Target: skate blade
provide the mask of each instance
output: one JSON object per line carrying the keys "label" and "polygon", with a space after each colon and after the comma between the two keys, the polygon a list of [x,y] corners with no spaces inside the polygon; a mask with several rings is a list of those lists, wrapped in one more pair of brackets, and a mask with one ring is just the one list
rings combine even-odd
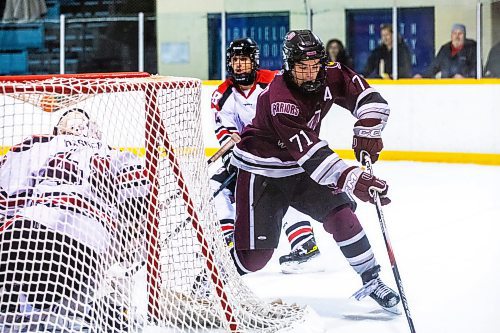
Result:
{"label": "skate blade", "polygon": [[403,314],[402,313],[401,308],[400,309],[399,304],[396,305],[392,307],[382,307],[382,309],[392,314],[399,315]]}
{"label": "skate blade", "polygon": [[299,263],[297,262],[286,262],[280,265],[282,273],[287,274],[295,274],[310,273],[321,272],[325,271],[325,267],[320,258],[320,254],[315,256],[304,262]]}

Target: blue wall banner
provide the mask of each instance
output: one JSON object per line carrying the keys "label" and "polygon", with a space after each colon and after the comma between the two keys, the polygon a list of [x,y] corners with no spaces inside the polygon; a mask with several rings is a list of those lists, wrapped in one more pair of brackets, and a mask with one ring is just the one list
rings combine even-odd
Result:
{"label": "blue wall banner", "polygon": [[[435,54],[434,45],[435,36],[434,27],[434,7],[421,7],[417,8],[398,8],[398,33],[404,40],[410,49],[412,57],[412,66],[413,74],[421,73],[425,70],[432,60]],[[392,9],[358,9],[354,10],[346,10],[347,34],[347,38],[346,43],[348,51],[353,58],[355,70],[361,73],[372,50],[378,46],[380,41],[380,28],[381,24],[388,24],[392,23]]]}
{"label": "blue wall banner", "polygon": [[[289,29],[289,12],[266,12],[262,13],[230,13],[226,14],[226,48],[231,41],[238,38],[249,37],[255,40],[259,46],[260,50],[260,67],[268,69],[280,69],[282,64],[281,53],[282,41],[286,33]],[[208,21],[209,47],[209,73],[210,79],[220,79],[220,63],[220,54],[221,35],[220,37],[221,18],[221,14],[209,14]]]}

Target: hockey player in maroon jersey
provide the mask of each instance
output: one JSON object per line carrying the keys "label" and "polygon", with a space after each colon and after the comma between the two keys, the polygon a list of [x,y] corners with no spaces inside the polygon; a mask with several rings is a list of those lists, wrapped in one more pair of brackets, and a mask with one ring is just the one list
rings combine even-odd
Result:
{"label": "hockey player in maroon jersey", "polygon": [[[211,105],[215,117],[215,134],[222,147],[229,139],[232,133],[241,133],[244,127],[251,122],[255,115],[255,109],[258,95],[266,88],[273,79],[276,72],[259,68],[259,48],[255,41],[250,38],[242,38],[231,41],[226,53],[228,78],[215,90],[212,96]],[[319,250],[316,243],[310,222],[306,220],[298,222],[289,220],[284,229],[291,246],[291,253],[280,258],[280,262],[283,272],[290,273],[311,272],[325,269],[319,259]],[[232,242],[235,214],[233,206],[235,181],[232,181],[214,200],[223,233],[228,243]],[[223,157],[225,167],[219,169],[213,176],[210,181],[214,193],[230,175],[227,169],[231,153],[230,152]]]}
{"label": "hockey player in maroon jersey", "polygon": [[297,30],[286,34],[283,49],[283,70],[258,98],[255,118],[241,135],[241,142],[235,147],[231,162],[239,171],[236,188],[236,219],[234,235],[235,245],[231,252],[240,274],[257,271],[264,267],[278,244],[282,219],[287,210],[291,206],[323,223],[324,229],[331,234],[352,268],[360,275],[363,285],[362,289],[355,294],[358,299],[368,295],[386,310],[396,312],[400,300],[399,295],[383,283],[379,276],[380,267],[377,263],[367,237],[354,212],[356,205],[352,198],[352,194],[364,202],[373,202],[371,191],[378,191],[383,205],[391,202],[386,195],[388,190],[386,182],[368,174],[358,167],[348,165],[319,137],[321,122],[334,103],[350,111],[359,120],[355,123],[353,147],[359,161],[361,151],[366,151],[375,163],[382,148],[381,134],[389,115],[389,107],[381,95],[356,73],[338,63],[326,67],[326,54],[323,44],[318,37],[308,30]]}

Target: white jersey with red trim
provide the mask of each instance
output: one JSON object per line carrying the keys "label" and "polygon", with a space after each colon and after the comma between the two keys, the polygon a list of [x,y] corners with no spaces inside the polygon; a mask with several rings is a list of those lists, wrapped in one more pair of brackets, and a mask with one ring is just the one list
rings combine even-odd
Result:
{"label": "white jersey with red trim", "polygon": [[257,99],[260,94],[269,84],[273,79],[276,73],[275,71],[260,69],[257,72],[255,81],[249,90],[243,91],[230,79],[225,80],[212,94],[211,107],[214,112],[215,122],[215,135],[222,146],[230,137],[231,133],[241,133],[244,127],[250,123],[255,115]]}
{"label": "white jersey with red trim", "polygon": [[112,149],[99,140],[71,135],[59,135],[57,136],[34,136],[26,140],[21,144],[13,147],[2,160],[0,167],[0,232],[8,227],[9,221],[19,218],[29,219],[48,228],[73,238],[99,252],[104,251],[110,244],[110,233],[115,232],[119,226],[118,215],[118,205],[133,197],[142,197],[148,195],[149,185],[141,161],[133,154]]}
{"label": "white jersey with red trim", "polygon": [[[230,78],[223,82],[212,95],[211,106],[215,117],[215,133],[218,140],[221,145],[230,139],[230,135],[235,132],[241,134],[246,126],[251,124],[256,114],[257,99],[262,92],[266,90],[275,77],[278,72],[260,69],[257,73],[255,82],[249,90],[243,92]],[[221,232],[226,237],[230,236],[234,229],[235,210],[233,205],[234,201],[234,184],[232,189],[226,188],[217,195],[214,199],[218,218],[221,224]],[[303,221],[295,223],[290,223],[286,230],[291,246],[292,250],[296,250],[304,243],[314,238],[309,222]],[[215,192],[228,175],[229,175],[224,167],[219,169],[210,181],[212,191]],[[222,157],[223,160],[232,155],[228,154]],[[309,228],[303,226],[308,224]],[[296,214],[302,214],[297,211]]]}
{"label": "white jersey with red trim", "polygon": [[[258,96],[264,91],[277,73],[274,71],[258,69],[255,80],[249,90],[242,91],[239,86],[235,84],[231,78],[226,79],[212,94],[211,107],[214,113],[215,134],[222,147],[229,140],[232,133],[241,133],[244,127],[250,123],[255,116],[257,100]],[[234,220],[233,193],[227,187],[214,199],[219,221],[230,220]],[[212,178],[210,182],[212,190],[215,192],[224,180],[219,178],[226,175],[225,169],[221,168]],[[223,163],[230,154],[227,154],[222,157]],[[223,225],[223,233],[226,232]],[[231,223],[230,228],[234,227]]]}

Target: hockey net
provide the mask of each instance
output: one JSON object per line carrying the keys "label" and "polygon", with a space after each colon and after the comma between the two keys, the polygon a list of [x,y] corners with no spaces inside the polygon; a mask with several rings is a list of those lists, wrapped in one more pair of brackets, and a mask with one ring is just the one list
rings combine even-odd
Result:
{"label": "hockey net", "polygon": [[[303,320],[304,310],[296,306],[260,300],[246,286],[234,268],[216,218],[208,183],[208,173],[200,117],[201,82],[197,79],[151,76],[146,73],[121,73],[48,76],[0,77],[1,168],[2,172],[0,204],[0,332],[102,332],[191,331],[273,332],[288,328]],[[134,178],[129,171],[123,184],[115,181],[118,171],[106,163],[103,177],[89,181],[84,171],[78,182],[99,189],[79,199],[47,204],[47,190],[41,190],[40,171],[29,174],[22,187],[17,182],[21,173],[43,155],[38,147],[51,140],[54,127],[65,112],[75,108],[84,110],[99,129],[101,142],[113,151],[135,156],[145,178]],[[81,216],[97,227],[86,236],[86,230],[66,231]],[[119,197],[141,197],[140,205],[113,207]],[[48,165],[54,168],[52,176],[65,172],[64,161],[51,164],[46,161],[38,161],[41,170]],[[16,167],[8,161],[17,151],[29,157]],[[63,227],[51,228],[54,210],[63,216]],[[34,215],[25,212],[42,207],[53,213]],[[148,190],[140,196],[126,192],[137,191],[137,181]],[[79,151],[82,140],[70,151],[75,154]],[[50,135],[43,140],[32,135]],[[60,153],[44,151],[50,156]],[[31,216],[41,216],[39,221]]]}

